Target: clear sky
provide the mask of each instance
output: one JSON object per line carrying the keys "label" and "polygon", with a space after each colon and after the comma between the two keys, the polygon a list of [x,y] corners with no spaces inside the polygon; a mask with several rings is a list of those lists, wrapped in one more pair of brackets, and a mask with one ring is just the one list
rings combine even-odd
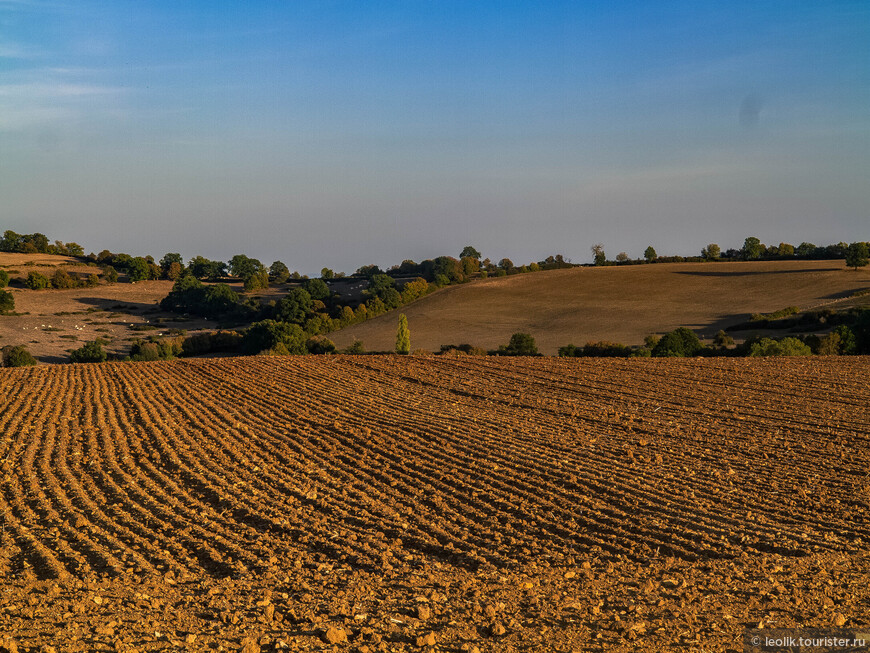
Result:
{"label": "clear sky", "polygon": [[372,262],[383,266],[458,252],[470,243],[495,260],[507,255],[518,265],[559,252],[577,262],[591,261],[590,246],[600,241],[611,259],[619,250],[639,258],[650,243],[662,254],[696,255],[709,242],[736,248],[751,234],[768,244],[870,240],[870,2],[856,1],[634,1],[308,0],[278,1],[0,0],[0,227],[137,255],[177,252],[225,260],[238,252],[314,275],[324,266],[348,272]]}

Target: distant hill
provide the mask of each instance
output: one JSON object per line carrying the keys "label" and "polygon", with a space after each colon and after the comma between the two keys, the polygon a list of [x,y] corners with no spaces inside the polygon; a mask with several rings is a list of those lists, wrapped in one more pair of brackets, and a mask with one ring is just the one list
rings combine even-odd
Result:
{"label": "distant hill", "polygon": [[354,338],[362,340],[367,350],[393,350],[398,312],[407,314],[413,347],[436,351],[444,344],[468,343],[491,350],[507,342],[513,332],[531,332],[543,354],[555,354],[560,346],[570,343],[582,345],[589,341],[607,340],[641,345],[645,336],[687,326],[709,339],[720,329],[743,322],[753,313],[772,312],[793,304],[803,309],[825,305],[842,306],[855,291],[870,288],[870,271],[847,269],[843,261],[765,261],[757,262],[683,263],[606,267],[586,267],[548,271],[482,280],[462,285],[448,287],[403,308],[328,335],[341,348],[353,343]]}

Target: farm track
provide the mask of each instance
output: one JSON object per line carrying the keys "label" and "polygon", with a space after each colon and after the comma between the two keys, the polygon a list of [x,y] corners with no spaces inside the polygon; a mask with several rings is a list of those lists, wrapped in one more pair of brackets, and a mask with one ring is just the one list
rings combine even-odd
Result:
{"label": "farm track", "polygon": [[651,567],[658,559],[686,567],[776,556],[788,560],[867,556],[870,533],[870,393],[867,358],[661,360],[333,356],[329,357],[264,357],[3,370],[0,376],[0,518],[0,574],[32,583],[122,582],[219,583],[282,577],[307,570],[339,567],[384,577],[397,573],[522,574],[540,566],[561,569],[585,558],[610,567]]}

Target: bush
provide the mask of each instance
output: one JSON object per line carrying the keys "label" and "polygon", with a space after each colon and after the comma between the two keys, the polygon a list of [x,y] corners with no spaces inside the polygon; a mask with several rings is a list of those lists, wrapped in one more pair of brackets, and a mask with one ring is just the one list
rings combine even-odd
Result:
{"label": "bush", "polygon": [[441,345],[438,355],[455,356],[463,356],[467,355],[478,356],[486,356],[488,352],[484,349],[465,343],[466,344],[454,345]]}
{"label": "bush", "polygon": [[508,345],[504,345],[500,346],[496,353],[501,355],[518,356],[531,356],[538,355],[538,352],[535,340],[530,334],[518,332],[512,335]]}
{"label": "bush", "polygon": [[2,348],[2,362],[4,367],[15,367],[32,366],[37,364],[36,360],[22,344],[17,346],[6,346]]}
{"label": "bush", "polygon": [[0,314],[8,314],[14,311],[15,305],[14,297],[12,293],[7,291],[0,290]]}
{"label": "bush", "polygon": [[768,356],[806,356],[812,354],[811,348],[798,338],[792,337],[787,337],[780,340],[776,340],[769,338],[763,338],[750,344],[749,351],[749,356],[757,357]]}
{"label": "bush", "polygon": [[768,314],[759,313],[751,314],[750,321],[774,320],[781,319],[789,316],[798,314],[800,312],[800,308],[796,306],[790,306]]}
{"label": "bush", "polygon": [[103,348],[104,343],[106,342],[99,338],[86,344],[80,348],[70,353],[70,361],[73,363],[99,363],[107,360],[107,354]]}
{"label": "bush", "polygon": [[244,333],[242,343],[243,351],[254,354],[273,350],[279,343],[285,346],[289,354],[307,354],[306,343],[306,334],[299,325],[273,320],[264,320],[253,324]]}
{"label": "bush", "polygon": [[116,283],[118,280],[118,273],[116,269],[110,265],[108,265],[103,268],[103,276],[107,283]]}
{"label": "bush", "polygon": [[321,335],[316,335],[309,338],[308,339],[305,344],[308,353],[317,355],[332,354],[336,352],[336,346],[331,340]]}
{"label": "bush", "polygon": [[269,277],[268,273],[265,269],[261,269],[245,279],[243,286],[246,292],[250,292],[258,290],[267,289],[269,286]]}
{"label": "bush", "polygon": [[192,314],[211,318],[236,316],[248,311],[248,308],[240,303],[238,294],[225,284],[217,284],[207,287],[201,282],[190,274],[186,274],[177,280],[169,294],[161,301],[160,306],[165,310]]}
{"label": "bush", "polygon": [[733,338],[723,330],[719,330],[714,337],[713,342],[718,347],[723,347],[733,346],[734,342]]}
{"label": "bush", "polygon": [[241,333],[234,331],[218,331],[195,334],[184,339],[182,346],[181,355],[186,356],[191,356],[216,352],[235,352],[240,350],[243,337]]}
{"label": "bush", "polygon": [[651,355],[655,357],[688,357],[693,356],[701,351],[703,347],[696,334],[686,327],[681,327],[664,335],[656,344],[652,349]]}
{"label": "bush", "polygon": [[181,337],[160,339],[153,337],[146,340],[138,340],[133,343],[130,355],[131,360],[138,361],[169,360],[182,354],[183,348],[183,338]]}
{"label": "bush", "polygon": [[57,289],[69,289],[76,286],[76,282],[65,270],[57,269],[52,278],[52,286]]}
{"label": "bush", "polygon": [[359,340],[354,339],[351,345],[343,349],[341,353],[350,354],[361,354],[365,353],[365,348],[363,342]]}
{"label": "bush", "polygon": [[30,271],[24,285],[28,288],[34,290],[46,289],[50,287],[50,282],[49,278],[35,271]]}
{"label": "bush", "polygon": [[8,286],[10,279],[9,273],[5,270],[0,270],[0,288],[4,288],[4,287]]}

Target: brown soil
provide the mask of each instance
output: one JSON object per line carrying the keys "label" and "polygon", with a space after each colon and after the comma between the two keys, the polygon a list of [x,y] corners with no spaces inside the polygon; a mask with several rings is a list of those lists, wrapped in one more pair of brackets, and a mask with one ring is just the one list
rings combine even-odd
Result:
{"label": "brown soil", "polygon": [[[848,305],[847,297],[858,290],[870,288],[870,272],[847,269],[843,261],[776,261],[760,262],[661,264],[618,267],[591,267],[549,271],[479,281],[445,289],[399,310],[407,314],[413,347],[437,352],[441,345],[467,343],[489,350],[507,343],[514,332],[532,333],[542,353],[554,355],[559,347],[570,343],[580,346],[589,341],[609,340],[626,344],[642,344],[646,335],[667,332],[683,325],[698,331],[709,339],[720,329],[748,320],[750,314],[772,312],[794,304],[805,310],[811,307]],[[395,345],[396,315],[395,311],[329,335],[340,348],[358,339],[371,351],[392,351]]]}
{"label": "brown soil", "polygon": [[865,379],[869,358],[587,360],[337,356],[277,357],[7,369],[0,372],[0,644],[32,651],[308,650],[401,651],[740,651],[743,627],[860,626],[870,610],[870,495],[870,390]]}

